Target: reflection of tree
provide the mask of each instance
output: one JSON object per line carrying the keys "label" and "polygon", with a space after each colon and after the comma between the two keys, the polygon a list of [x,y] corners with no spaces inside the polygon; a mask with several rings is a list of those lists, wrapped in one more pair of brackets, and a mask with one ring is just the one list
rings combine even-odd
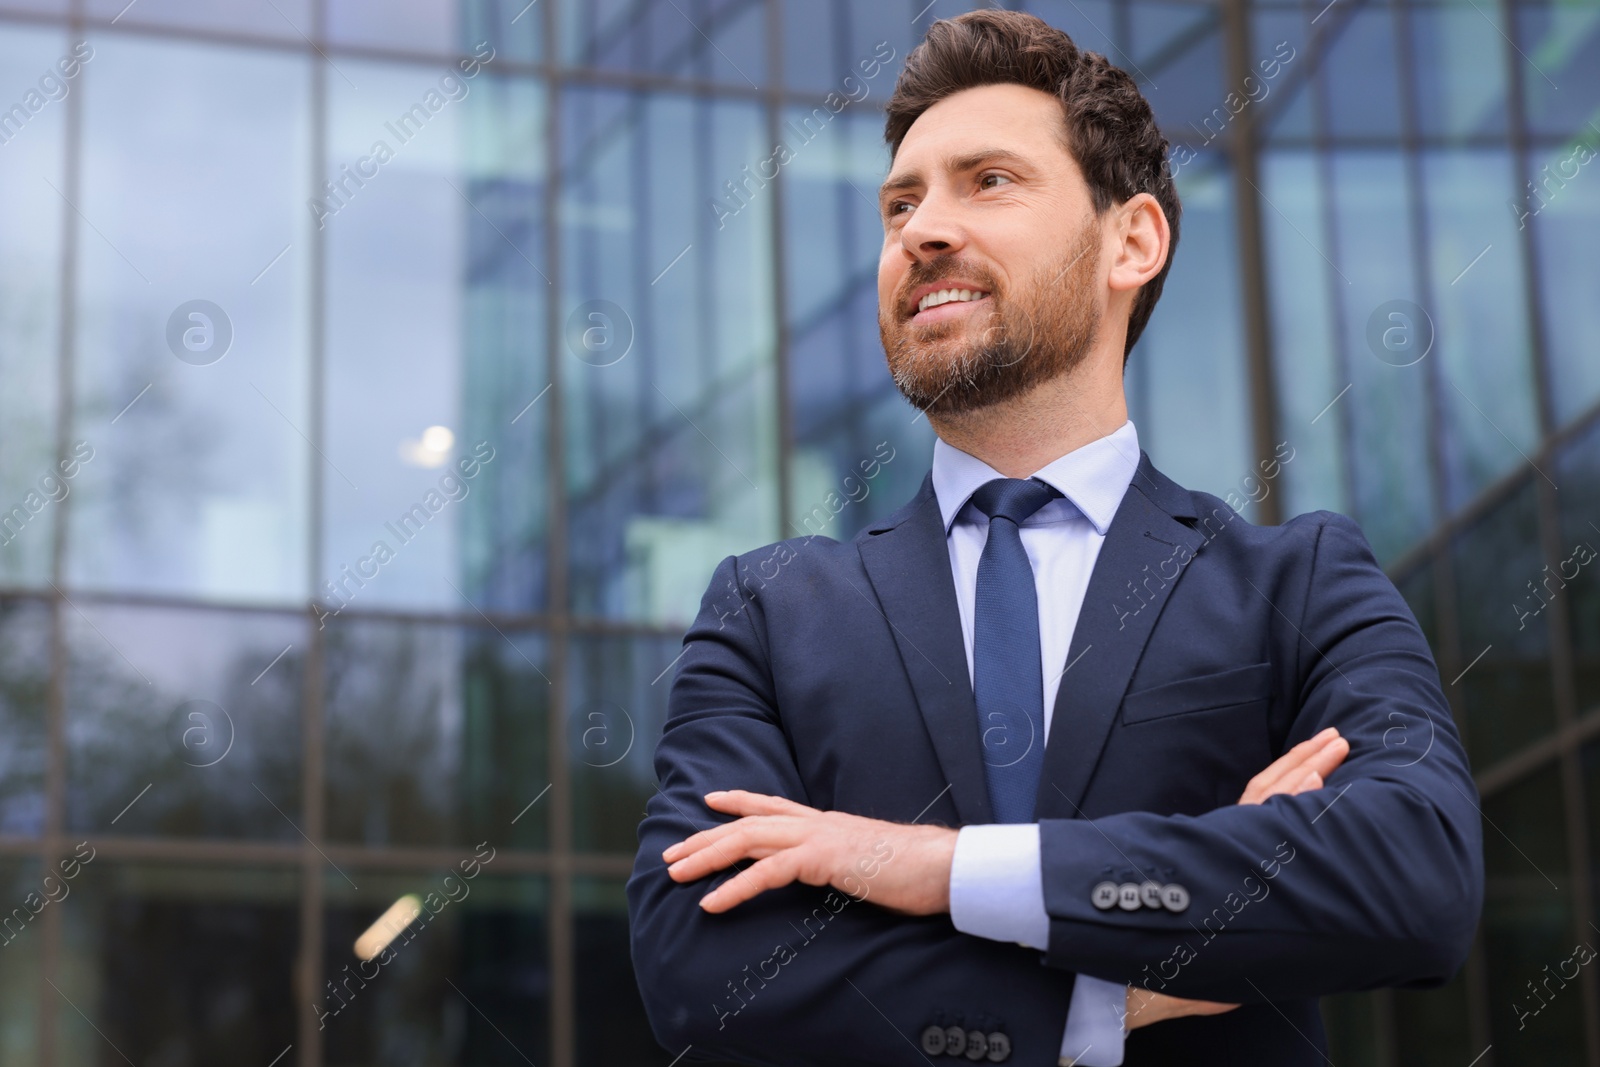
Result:
{"label": "reflection of tree", "polygon": [[[53,285],[40,285],[37,263],[5,269],[0,281],[0,381],[6,384],[0,395],[0,512],[20,504],[30,489],[36,489],[39,477],[55,470],[54,411],[54,366],[55,320],[58,308]],[[48,573],[51,545],[50,531],[53,517],[39,516],[31,519],[23,534],[0,546],[0,576],[33,584]]]}
{"label": "reflection of tree", "polygon": [[44,822],[44,778],[50,654],[50,612],[47,604],[35,601],[0,601],[0,734],[6,741],[0,748],[0,834],[39,834]]}
{"label": "reflection of tree", "polygon": [[[80,376],[80,421],[105,437],[91,442],[97,453],[81,474],[76,515],[85,514],[74,542],[75,555],[85,559],[98,557],[101,562],[87,566],[89,573],[103,573],[107,550],[134,561],[174,559],[171,542],[199,530],[199,506],[205,498],[229,490],[219,477],[209,474],[206,461],[226,435],[227,424],[212,407],[187,403],[171,377],[175,358],[164,348],[164,325],[142,312],[124,316],[125,322],[111,332],[119,339],[117,361],[94,374]],[[100,539],[85,534],[115,531],[115,537]],[[104,447],[114,434],[115,450]]]}
{"label": "reflection of tree", "polygon": [[369,843],[433,844],[489,838],[526,847],[544,844],[538,817],[511,827],[510,820],[548,781],[545,756],[547,682],[496,632],[422,624],[351,622],[330,627],[327,658],[327,824],[331,838]]}
{"label": "reflection of tree", "polygon": [[[166,691],[140,677],[101,635],[80,622],[72,628],[68,693],[68,824],[79,830],[103,830],[148,785],[152,786],[116,824],[114,833],[296,838],[295,831],[261,794],[299,822],[301,758],[299,715],[303,661],[298,644],[252,686],[261,669],[277,652],[270,639],[246,639],[252,623],[246,616],[228,634],[236,643],[215,653],[229,662],[216,700],[232,721],[233,744],[227,755],[210,767],[193,765],[213,761],[226,745],[228,723],[216,721],[207,745],[184,748],[183,731],[197,724],[184,718],[179,708],[197,694]],[[160,627],[161,613],[139,614],[141,627]],[[95,623],[114,642],[117,628],[104,616]]]}

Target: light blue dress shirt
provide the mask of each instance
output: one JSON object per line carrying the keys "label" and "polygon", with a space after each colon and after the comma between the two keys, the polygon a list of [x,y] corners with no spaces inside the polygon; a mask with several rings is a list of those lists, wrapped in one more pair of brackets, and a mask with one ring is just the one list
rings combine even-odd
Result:
{"label": "light blue dress shirt", "polygon": [[[1068,664],[1066,659],[1088,582],[1107,530],[1139,464],[1139,443],[1133,422],[1127,421],[1118,429],[1059,458],[1032,474],[1062,492],[1019,526],[1020,538],[1033,570],[1039,607],[1044,729],[1048,741],[1055,698]],[[954,926],[964,933],[1046,949],[1050,921],[1044,904],[1038,826],[1032,823],[965,826],[958,833],[950,884],[950,913]],[[932,467],[933,485],[945,526],[967,658],[969,681],[973,678],[974,610],[978,564],[988,534],[987,518],[967,501],[984,482],[1004,476],[977,458],[936,438]],[[1126,986],[1079,974],[1076,979],[1065,1026],[1060,1063],[1090,1067],[1119,1067],[1124,1055]]]}

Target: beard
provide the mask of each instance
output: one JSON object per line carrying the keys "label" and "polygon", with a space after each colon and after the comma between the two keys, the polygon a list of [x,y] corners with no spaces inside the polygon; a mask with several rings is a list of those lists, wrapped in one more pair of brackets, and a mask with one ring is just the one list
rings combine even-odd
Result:
{"label": "beard", "polygon": [[929,263],[913,262],[902,292],[953,277],[972,279],[988,292],[990,307],[955,321],[919,324],[902,315],[903,299],[879,310],[880,336],[894,382],[910,404],[932,416],[951,416],[972,412],[1025,394],[1040,384],[1072,371],[1084,360],[1096,337],[1101,316],[1094,295],[1100,225],[1093,217],[1081,227],[1069,252],[1015,287],[1016,294],[998,292],[987,271],[965,269],[957,259],[942,257]]}

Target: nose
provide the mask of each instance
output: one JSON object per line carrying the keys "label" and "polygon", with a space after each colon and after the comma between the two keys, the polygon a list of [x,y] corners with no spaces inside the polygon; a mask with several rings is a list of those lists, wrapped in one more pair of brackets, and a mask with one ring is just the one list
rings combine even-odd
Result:
{"label": "nose", "polygon": [[900,230],[900,243],[909,257],[927,262],[936,257],[957,252],[965,246],[966,237],[956,205],[948,195],[931,188],[913,210]]}

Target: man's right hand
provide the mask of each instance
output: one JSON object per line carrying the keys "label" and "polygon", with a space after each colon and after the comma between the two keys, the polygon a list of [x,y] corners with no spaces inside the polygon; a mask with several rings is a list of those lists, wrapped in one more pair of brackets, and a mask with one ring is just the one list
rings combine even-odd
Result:
{"label": "man's right hand", "polygon": [[[1250,780],[1238,804],[1259,804],[1272,795],[1293,795],[1320,789],[1329,774],[1340,765],[1349,751],[1349,743],[1331,727],[1295,746]],[[1234,1009],[1240,1005],[1174,997],[1129,985],[1125,1011],[1126,1029],[1130,1031],[1162,1020],[1192,1015],[1214,1015]]]}

